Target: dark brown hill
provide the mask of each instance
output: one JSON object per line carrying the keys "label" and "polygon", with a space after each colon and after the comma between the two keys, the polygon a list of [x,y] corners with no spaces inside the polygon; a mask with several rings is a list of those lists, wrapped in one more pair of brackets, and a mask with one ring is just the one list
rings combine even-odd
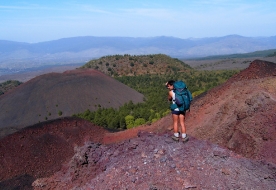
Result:
{"label": "dark brown hill", "polygon": [[16,130],[16,129],[44,121],[66,116],[72,116],[72,114],[83,112],[88,109],[92,111],[102,107],[106,108],[110,107],[117,108],[130,101],[135,103],[143,101],[143,95],[118,81],[98,71],[90,69],[79,69],[70,71],[62,73],[51,73],[39,76],[21,85],[15,89],[1,96],[0,97],[0,128],[2,132],[1,136],[5,135],[6,131],[3,131],[3,128]]}

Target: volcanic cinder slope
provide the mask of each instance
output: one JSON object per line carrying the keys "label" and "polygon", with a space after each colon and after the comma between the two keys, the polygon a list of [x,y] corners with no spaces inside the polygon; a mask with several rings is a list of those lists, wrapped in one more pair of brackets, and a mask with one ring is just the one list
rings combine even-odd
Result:
{"label": "volcanic cinder slope", "polygon": [[39,76],[21,85],[10,92],[1,96],[0,97],[0,123],[1,137],[13,132],[21,128],[41,122],[62,117],[71,116],[77,113],[83,112],[88,109],[92,111],[96,110],[100,107],[108,108],[110,107],[117,108],[130,101],[134,103],[143,102],[143,95],[114,79],[96,70],[90,69],[77,69],[60,73],[50,73]]}
{"label": "volcanic cinder slope", "polygon": [[248,158],[263,159],[272,162],[276,164],[276,63],[256,60],[251,63],[249,67],[230,79],[225,83],[211,90],[194,101],[190,112],[186,122],[190,134],[197,138],[207,140],[228,148]]}
{"label": "volcanic cinder slope", "polygon": [[142,189],[255,189],[275,189],[276,185],[275,138],[276,109],[275,102],[276,91],[275,64],[273,63],[256,60],[249,67],[230,79],[225,83],[196,98],[192,104],[191,111],[187,113],[186,118],[187,131],[191,139],[186,143],[176,142],[171,139],[172,131],[170,131],[172,123],[171,116],[167,116],[149,126],[145,125],[128,130],[115,133],[110,133],[84,120],[73,118],[68,118],[45,122],[32,126],[0,139],[0,171],[0,188],[29,189]]}
{"label": "volcanic cinder slope", "polygon": [[66,161],[69,161],[74,154],[74,148],[81,146],[87,141],[101,142],[106,132],[103,128],[94,125],[88,121],[77,118],[70,117],[68,118],[61,118],[36,124],[4,137],[0,141],[0,189],[14,189],[17,185],[21,189],[29,189],[33,180],[37,178],[51,175],[61,169],[62,163]]}

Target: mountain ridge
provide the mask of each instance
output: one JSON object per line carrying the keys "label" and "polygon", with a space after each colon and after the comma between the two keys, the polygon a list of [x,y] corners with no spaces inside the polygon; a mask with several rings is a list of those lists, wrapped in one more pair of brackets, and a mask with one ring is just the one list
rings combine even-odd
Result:
{"label": "mountain ridge", "polygon": [[179,38],[162,36],[160,37],[137,38],[129,37],[101,37],[87,36],[67,38],[44,42],[34,43],[17,42],[0,40],[0,68],[15,68],[23,65],[26,67],[33,67],[48,64],[59,64],[85,62],[102,56],[118,54],[122,55],[127,54],[135,55],[152,54],[165,54],[173,57],[182,58],[190,58],[201,57],[225,54],[246,53],[250,52],[276,48],[276,36],[266,37],[245,37],[237,35],[228,35],[230,36],[193,39],[183,39]]}

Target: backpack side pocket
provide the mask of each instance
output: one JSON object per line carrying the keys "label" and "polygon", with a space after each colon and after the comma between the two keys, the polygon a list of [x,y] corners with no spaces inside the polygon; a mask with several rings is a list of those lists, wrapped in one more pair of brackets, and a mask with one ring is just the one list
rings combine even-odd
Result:
{"label": "backpack side pocket", "polygon": [[173,110],[179,107],[175,104],[171,104],[170,107],[171,110]]}

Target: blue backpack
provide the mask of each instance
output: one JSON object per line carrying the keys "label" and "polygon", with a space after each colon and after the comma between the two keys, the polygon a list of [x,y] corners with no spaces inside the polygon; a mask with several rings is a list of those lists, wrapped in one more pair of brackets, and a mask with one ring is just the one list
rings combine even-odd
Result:
{"label": "blue backpack", "polygon": [[173,106],[177,106],[179,109],[179,111],[185,111],[190,109],[190,105],[192,100],[193,100],[191,92],[188,90],[186,84],[182,81],[177,81],[172,85],[174,86],[174,90],[173,90],[175,94],[175,105]]}

